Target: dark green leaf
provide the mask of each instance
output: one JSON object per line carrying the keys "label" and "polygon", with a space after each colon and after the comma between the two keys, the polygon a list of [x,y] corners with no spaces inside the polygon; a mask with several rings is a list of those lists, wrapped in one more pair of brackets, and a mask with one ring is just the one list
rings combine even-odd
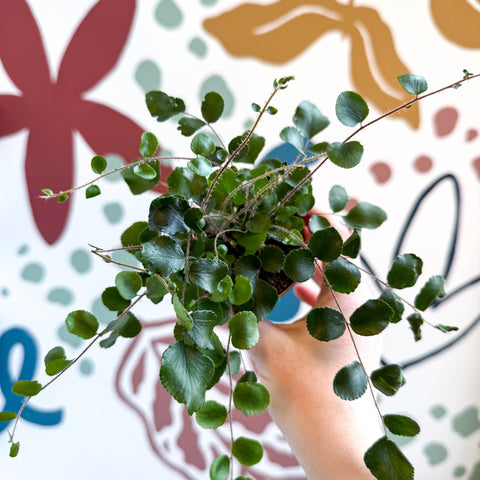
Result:
{"label": "dark green leaf", "polygon": [[343,244],[342,237],[334,227],[328,227],[317,231],[312,234],[308,242],[308,247],[309,249],[315,257],[324,262],[330,262],[338,258],[342,251]]}
{"label": "dark green leaf", "polygon": [[337,117],[341,123],[347,126],[353,127],[362,122],[368,116],[369,110],[368,106],[362,97],[357,93],[350,91],[345,91],[340,94],[337,99],[335,109]]}
{"label": "dark green leaf", "polygon": [[242,311],[233,315],[229,323],[229,327],[232,337],[232,344],[235,348],[242,349],[250,349],[258,342],[259,334],[257,323],[257,319],[254,313],[247,311]]}
{"label": "dark green leaf", "polygon": [[390,270],[387,275],[387,280],[390,286],[394,288],[400,289],[413,286],[417,280],[422,271],[423,261],[418,257],[416,255],[407,253],[408,254],[402,254],[395,257]]}
{"label": "dark green leaf", "polygon": [[368,449],[364,456],[364,460],[366,465],[375,477],[380,480],[414,480],[414,468],[403,454],[395,443],[383,436]]}
{"label": "dark green leaf", "polygon": [[261,106],[260,105],[256,103],[252,103],[251,106],[253,111],[257,113],[260,112],[261,108]]}
{"label": "dark green leaf", "polygon": [[152,116],[157,118],[157,121],[162,122],[167,120],[178,113],[183,113],[185,110],[185,105],[182,99],[169,96],[165,93],[161,91],[151,91],[146,94],[146,103],[149,111]]}
{"label": "dark green leaf", "polygon": [[379,298],[383,301],[389,305],[393,312],[393,314],[389,321],[392,323],[398,323],[402,318],[404,310],[404,305],[400,298],[396,295],[390,290],[385,290]]}
{"label": "dark green leaf", "polygon": [[275,115],[278,111],[278,109],[272,106],[268,106],[270,107],[267,107],[266,111],[271,115]]}
{"label": "dark green leaf", "polygon": [[42,389],[42,385],[36,381],[21,380],[14,383],[11,389],[14,394],[21,396],[29,397],[37,395]]}
{"label": "dark green leaf", "polygon": [[407,317],[407,320],[414,335],[414,339],[416,342],[421,340],[422,336],[421,327],[422,326],[424,321],[422,317],[419,313],[413,313]]}
{"label": "dark green leaf", "polygon": [[295,125],[302,133],[305,138],[310,139],[323,130],[329,125],[329,121],[320,111],[317,107],[308,101],[303,101],[298,106],[293,117],[293,122]]}
{"label": "dark green leaf", "polygon": [[251,282],[244,276],[240,275],[235,277],[235,283],[232,291],[229,297],[230,300],[233,305],[241,305],[249,301],[252,296],[253,290]]}
{"label": "dark green leaf", "polygon": [[458,327],[454,326],[445,325],[441,324],[438,324],[433,326],[444,333],[447,333],[453,331],[458,331]]}
{"label": "dark green leaf", "polygon": [[354,311],[350,317],[350,324],[355,333],[365,336],[371,336],[379,334],[382,331],[389,325],[393,312],[389,305],[381,300],[376,300],[372,299],[365,302]]}
{"label": "dark green leaf", "polygon": [[327,148],[327,152],[328,156],[333,163],[339,167],[348,169],[354,167],[360,163],[364,150],[362,145],[357,141],[351,141],[346,143],[336,142],[329,144]]}
{"label": "dark green leaf", "polygon": [[319,143],[309,146],[308,146],[307,150],[315,155],[322,155],[327,153],[327,151],[329,144],[328,142],[319,142]]}
{"label": "dark green leaf", "polygon": [[68,331],[73,334],[83,339],[88,339],[93,337],[97,333],[98,325],[99,327],[98,321],[94,315],[84,310],[76,310],[68,314],[65,321]]}
{"label": "dark green leaf", "polygon": [[361,273],[357,266],[350,262],[342,258],[338,258],[325,266],[324,273],[331,287],[336,291],[342,293],[351,293],[356,289],[361,280]]}
{"label": "dark green leaf", "polygon": [[246,415],[255,415],[264,412],[268,407],[270,400],[270,396],[268,390],[261,383],[243,382],[238,382],[233,393],[233,399],[235,407]]}
{"label": "dark green leaf", "polygon": [[167,179],[168,188],[169,194],[178,195],[187,200],[195,196],[204,193],[207,189],[207,180],[206,178],[196,174],[187,167],[177,167],[170,174]]}
{"label": "dark green leaf", "polygon": [[251,466],[257,464],[262,459],[263,455],[263,447],[258,441],[244,437],[240,437],[235,439],[232,445],[232,453],[235,458],[242,464],[247,466]]}
{"label": "dark green leaf", "polygon": [[378,227],[386,220],[387,216],[385,212],[379,207],[366,202],[360,202],[351,209],[344,217],[346,224],[351,228],[361,228],[374,229]]}
{"label": "dark green leaf", "polygon": [[46,373],[50,376],[56,375],[66,368],[67,366],[71,364],[71,360],[67,360],[65,352],[63,348],[58,346],[51,349],[46,355],[44,359]]}
{"label": "dark green leaf", "polygon": [[149,226],[150,230],[157,231],[170,235],[175,235],[179,233],[188,233],[189,228],[185,223],[184,216],[186,212],[190,207],[187,201],[170,195],[163,195],[165,196],[158,197],[151,202],[149,212]]}
{"label": "dark green leaf", "polygon": [[140,154],[144,157],[153,157],[157,151],[159,145],[158,141],[156,137],[153,133],[149,132],[144,132],[141,137],[141,142],[139,148]]}
{"label": "dark green leaf", "polygon": [[214,290],[210,295],[210,299],[215,302],[222,302],[227,299],[230,295],[232,291],[233,286],[233,282],[230,276],[226,275],[223,279],[219,281]]}
{"label": "dark green leaf", "polygon": [[155,179],[157,176],[157,172],[153,167],[148,164],[150,163],[140,163],[142,164],[138,164],[133,167],[133,173],[137,176],[147,181]]}
{"label": "dark green leaf", "polygon": [[393,396],[406,382],[400,365],[396,364],[390,364],[375,370],[372,372],[370,377],[373,384],[379,391],[388,396]]}
{"label": "dark green leaf", "polygon": [[385,424],[391,433],[398,435],[411,437],[415,436],[420,432],[420,428],[417,422],[412,419],[408,417],[403,415],[398,415],[390,414],[388,415],[384,415],[383,417]]}
{"label": "dark green leaf", "polygon": [[209,160],[201,156],[199,156],[193,160],[189,161],[187,165],[190,170],[199,175],[207,177],[211,174],[213,169],[211,164]]}
{"label": "dark green leaf", "polygon": [[368,383],[368,377],[362,365],[357,361],[355,361],[350,364],[340,369],[335,376],[333,383],[334,392],[341,398],[345,400],[354,400],[362,396],[366,391]]}
{"label": "dark green leaf", "polygon": [[330,207],[333,212],[338,212],[344,209],[347,204],[348,200],[348,195],[344,187],[340,185],[334,185],[330,188],[328,199]]}
{"label": "dark green leaf", "polygon": [[262,269],[268,272],[275,273],[282,271],[285,255],[281,248],[275,245],[266,245],[260,250],[259,257],[262,263]]}
{"label": "dark green leaf", "polygon": [[237,374],[239,372],[241,364],[241,359],[240,355],[238,351],[230,351],[229,354],[230,374],[233,376]]}
{"label": "dark green leaf", "polygon": [[127,300],[131,300],[136,296],[138,291],[142,286],[142,280],[139,274],[135,272],[131,271],[122,271],[116,275],[115,280],[115,284],[120,295]]}
{"label": "dark green leaf", "polygon": [[234,265],[233,271],[236,276],[242,275],[249,279],[251,283],[255,286],[257,275],[259,270],[261,266],[261,263],[258,257],[251,255],[246,256],[242,256],[238,258]]}
{"label": "dark green leaf", "polygon": [[203,428],[208,429],[214,429],[219,427],[224,424],[227,417],[227,410],[225,406],[215,401],[206,401],[200,410],[196,411],[196,420],[199,425]]}
{"label": "dark green leaf", "polygon": [[63,203],[68,200],[69,197],[68,194],[65,193],[60,195],[57,198],[57,203]]}
{"label": "dark green leaf", "polygon": [[283,206],[279,207],[274,218],[278,221],[282,222],[286,220],[290,217],[298,213],[298,209],[296,206],[292,205],[286,205],[288,206]]}
{"label": "dark green leaf", "polygon": [[248,232],[246,233],[234,232],[233,235],[236,240],[240,246],[244,247],[246,255],[251,255],[255,254],[264,243],[267,236],[267,232],[259,233],[252,233]]}
{"label": "dark green leaf", "polygon": [[190,136],[194,134],[199,129],[206,125],[202,120],[195,118],[186,117],[182,117],[178,122],[177,130],[179,130],[183,136]]}
{"label": "dark green leaf", "polygon": [[441,298],[445,296],[444,281],[444,277],[440,275],[436,275],[431,277],[421,289],[417,296],[415,297],[414,304],[416,308],[424,312],[437,298]]}
{"label": "dark green leaf", "polygon": [[271,285],[265,281],[261,279],[257,279],[255,285],[254,293],[254,297],[255,305],[253,310],[257,317],[259,321],[266,318],[276,305],[278,298],[278,294],[276,288]]}
{"label": "dark green leaf", "polygon": [[206,122],[213,123],[217,121],[221,116],[224,110],[224,100],[221,95],[216,92],[210,92],[206,94],[201,106],[202,115]]}
{"label": "dark green leaf", "polygon": [[193,327],[188,333],[189,337],[192,338],[196,345],[201,349],[214,350],[215,346],[212,339],[213,329],[217,322],[217,316],[213,311],[205,310],[196,310],[191,313],[194,322]]}
{"label": "dark green leaf", "polygon": [[3,422],[10,421],[16,418],[17,417],[17,413],[10,411],[2,411],[4,412],[0,412],[0,422]]}
{"label": "dark green leaf", "polygon": [[[212,198],[215,202],[217,208],[221,208],[223,203],[233,190],[235,190],[242,182],[244,177],[229,169],[226,169],[220,176],[212,192]],[[230,197],[230,201],[236,205],[242,205],[245,201],[245,193],[240,188],[234,195]]]}
{"label": "dark green leaf", "polygon": [[311,232],[314,233],[318,230],[320,230],[329,226],[330,226],[330,222],[324,217],[316,215],[312,215],[309,220],[308,223],[308,227]]}
{"label": "dark green leaf", "polygon": [[140,322],[135,315],[134,316],[131,312],[127,312],[125,316],[126,320],[123,326],[120,327],[118,331],[120,336],[127,338],[133,338],[138,335],[141,331],[142,327]]}
{"label": "dark green leaf", "polygon": [[125,310],[130,304],[130,302],[122,297],[118,291],[116,287],[107,287],[102,294],[102,301],[105,306],[110,310],[116,312]]}
{"label": "dark green leaf", "polygon": [[176,315],[178,323],[188,331],[192,329],[194,325],[193,320],[191,316],[182,304],[176,292],[172,297],[172,302]]}
{"label": "dark green leaf", "polygon": [[210,480],[227,480],[230,470],[230,459],[228,455],[223,455],[218,457],[213,461],[209,470]]}
{"label": "dark green leaf", "polygon": [[215,372],[215,367],[213,361],[207,356],[180,341],[177,341],[172,344],[163,352],[160,373],[160,379],[163,385],[172,396],[179,402],[185,404],[190,415],[194,412],[198,411],[204,404],[205,392],[209,383]]}
{"label": "dark green leaf", "polygon": [[428,84],[424,77],[418,75],[410,74],[405,74],[397,77],[400,84],[404,90],[411,94],[416,95],[420,94],[424,92],[428,89]]}
{"label": "dark green leaf", "polygon": [[283,141],[292,145],[297,150],[304,155],[305,155],[303,151],[307,144],[307,140],[306,139],[297,128],[293,127],[285,127],[280,133],[280,137]]}
{"label": "dark green leaf", "polygon": [[[146,228],[148,228],[148,223],[144,221],[140,221],[134,223],[123,232],[121,236],[121,241],[122,247],[132,246],[136,246],[140,244],[139,237],[140,233]],[[136,250],[132,250],[128,252],[134,254]]]}
{"label": "dark green leaf", "polygon": [[189,281],[198,286],[211,293],[215,290],[217,285],[228,273],[228,266],[224,261],[217,259],[211,259],[206,258],[194,261],[190,264],[189,271]]}
{"label": "dark green leaf", "polygon": [[205,220],[203,220],[203,213],[201,209],[193,207],[187,210],[184,216],[184,220],[187,226],[192,229],[199,233],[205,224]]}
{"label": "dark green leaf", "polygon": [[298,212],[298,215],[303,216],[307,214],[313,207],[315,203],[315,198],[310,192],[305,194],[301,194],[296,196],[294,202]]}
{"label": "dark green leaf", "polygon": [[246,223],[246,226],[249,232],[256,233],[263,233],[267,231],[271,225],[271,219],[264,213],[260,212],[256,212],[254,216],[249,219]]}
{"label": "dark green leaf", "polygon": [[310,311],[307,316],[307,327],[311,336],[321,341],[328,341],[336,339],[342,336],[346,328],[346,323],[343,314],[339,311],[329,307],[321,307],[319,308],[315,308]]}
{"label": "dark green leaf", "polygon": [[190,147],[193,153],[200,156],[207,157],[215,151],[215,145],[210,136],[205,133],[200,132],[192,139]]}
{"label": "dark green leaf", "polygon": [[12,442],[9,453],[9,456],[13,458],[17,456],[19,451],[20,445],[20,443],[18,442]]}
{"label": "dark green leaf", "polygon": [[171,238],[167,236],[160,236],[159,238],[147,242],[142,245],[141,256],[141,260],[146,269],[154,273],[158,273],[163,277],[167,277],[172,274],[183,269],[185,265],[185,258],[184,253],[180,246]]}
{"label": "dark green leaf", "polygon": [[107,167],[107,163],[106,159],[102,156],[97,155],[92,158],[91,163],[91,168],[94,173],[98,174],[102,174],[103,172]]}
{"label": "dark green leaf", "polygon": [[87,199],[92,198],[101,194],[101,192],[100,188],[96,185],[91,185],[86,189],[85,194]]}
{"label": "dark green leaf", "polygon": [[166,287],[162,281],[158,278],[152,274],[146,281],[146,288],[147,290],[146,295],[152,302],[152,303],[156,304],[160,303],[168,292]]}
{"label": "dark green leaf", "polygon": [[247,145],[246,149],[242,149],[241,153],[235,159],[236,162],[240,162],[252,164],[254,163],[263,149],[265,145],[265,138],[254,133],[252,133]]}
{"label": "dark green leaf", "polygon": [[352,233],[345,241],[342,247],[342,254],[351,258],[355,258],[358,256],[361,249],[361,229],[355,229]]}
{"label": "dark green leaf", "polygon": [[315,273],[314,257],[310,250],[301,248],[292,250],[285,258],[284,267],[285,272],[294,282],[303,282],[313,277]]}
{"label": "dark green leaf", "polygon": [[[160,165],[158,160],[155,160],[141,165],[148,166],[143,169],[137,169],[138,165],[128,169],[122,170],[121,174],[128,186],[131,192],[135,195],[143,193],[151,189],[157,185],[160,179]],[[152,169],[155,173],[155,177],[153,175]]]}

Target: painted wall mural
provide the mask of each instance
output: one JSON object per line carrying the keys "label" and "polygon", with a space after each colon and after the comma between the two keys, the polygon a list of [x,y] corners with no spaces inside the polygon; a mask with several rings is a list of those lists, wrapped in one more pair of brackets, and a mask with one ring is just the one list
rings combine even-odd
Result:
{"label": "painted wall mural", "polygon": [[[40,376],[44,352],[59,343],[74,354],[80,351],[81,341],[67,332],[62,320],[70,310],[87,307],[105,324],[114,318],[94,292],[112,283],[116,272],[90,257],[89,243],[116,247],[119,233],[134,221],[143,219],[149,198],[131,198],[120,176],[107,180],[101,197],[87,201],[78,194],[60,206],[37,198],[42,188],[65,189],[90,178],[89,163],[93,154],[106,154],[111,168],[136,159],[141,131],[158,129],[144,108],[143,97],[148,90],[161,88],[187,97],[191,107],[209,90],[218,89],[226,99],[227,129],[237,132],[252,121],[247,106],[265,93],[273,77],[292,72],[300,85],[290,103],[310,97],[323,109],[318,84],[330,96],[348,88],[361,92],[377,113],[398,105],[404,97],[395,77],[404,72],[420,73],[439,86],[457,77],[462,68],[480,69],[480,2],[476,0],[432,0],[408,7],[372,1],[298,0],[257,1],[195,0],[187,6],[177,0],[48,0],[0,0],[0,153],[2,160],[0,219],[0,407],[17,411],[20,399],[11,393],[12,382]],[[365,250],[364,267],[383,276],[389,260],[398,252],[417,250],[428,265],[438,266],[447,279],[447,295],[434,306],[435,323],[457,323],[461,330],[446,337],[426,332],[423,340],[406,351],[395,350],[396,340],[411,333],[398,327],[385,340],[394,361],[405,364],[408,386],[422,394],[411,399],[407,390],[394,399],[382,399],[384,409],[394,411],[400,405],[422,424],[423,434],[413,440],[396,438],[417,467],[417,478],[480,480],[480,392],[478,343],[480,330],[480,272],[478,211],[480,203],[480,88],[474,84],[388,121],[382,147],[368,152],[357,178],[342,177],[340,181],[355,198],[386,201],[391,222]],[[68,378],[44,399],[35,399],[26,410],[20,430],[23,450],[17,459],[8,458],[8,423],[0,423],[0,470],[6,478],[79,478],[113,475],[120,480],[136,476],[180,480],[208,478],[207,463],[225,450],[229,432],[205,432],[166,394],[158,379],[160,351],[172,330],[173,314],[167,305],[141,311],[143,330],[135,340],[114,345],[115,352],[98,349],[84,357]],[[305,478],[279,432],[266,414],[253,422],[249,417],[235,418],[235,431],[259,434],[267,444],[265,459],[252,470],[237,472],[260,480]],[[159,136],[163,152],[181,153],[181,148],[168,133]],[[299,315],[300,302],[291,294],[281,308],[292,316]],[[289,148],[279,143],[270,148],[288,160]],[[41,459],[45,452],[57,452],[55,462],[47,466]],[[333,171],[315,187],[322,202],[324,182],[335,176]],[[225,384],[210,394],[219,401],[226,396]],[[398,203],[397,193],[409,191],[408,203]],[[392,137],[402,137],[395,152],[389,146]],[[435,243],[425,243],[426,233],[434,233]],[[87,448],[90,464],[80,462]],[[172,166],[164,165],[161,173],[166,175]],[[449,380],[440,383],[439,370]]]}

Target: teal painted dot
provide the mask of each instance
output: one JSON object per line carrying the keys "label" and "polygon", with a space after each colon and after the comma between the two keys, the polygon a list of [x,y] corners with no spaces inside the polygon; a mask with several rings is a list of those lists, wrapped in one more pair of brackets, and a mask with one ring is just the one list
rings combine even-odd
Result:
{"label": "teal painted dot", "polygon": [[480,480],[480,462],[477,462],[474,467],[469,477],[468,476],[468,480]]}
{"label": "teal painted dot", "polygon": [[69,332],[66,325],[64,324],[63,324],[58,328],[57,333],[58,335],[61,340],[75,348],[78,348],[81,344],[82,342],[80,338],[74,335]]}
{"label": "teal painted dot", "polygon": [[94,370],[94,366],[93,362],[89,359],[83,359],[80,363],[79,368],[80,366],[80,372],[85,375],[90,375],[92,374]]}
{"label": "teal painted dot", "polygon": [[101,324],[107,324],[111,321],[115,320],[117,316],[116,313],[109,310],[105,307],[101,299],[102,298],[98,298],[93,301],[91,308],[91,312],[97,319]]}
{"label": "teal painted dot", "polygon": [[[112,259],[116,261],[125,265],[129,265],[133,267],[142,267],[142,266],[139,262],[134,256],[123,250],[119,250],[121,251],[116,251],[111,254]],[[124,267],[119,267],[122,268]]]}
{"label": "teal painted dot", "polygon": [[[107,167],[106,171],[110,172],[120,167],[125,164],[124,160],[120,155],[112,153],[104,156],[107,161]],[[112,183],[117,182],[123,180],[120,172],[110,174],[103,178],[105,180]]]}
{"label": "teal painted dot", "polygon": [[123,209],[122,205],[117,202],[113,202],[105,205],[103,209],[105,215],[109,223],[115,224],[121,221],[123,217],[124,213],[124,209]]}
{"label": "teal painted dot", "polygon": [[25,255],[29,250],[29,246],[25,244],[21,246],[20,246],[17,252],[19,256],[20,255]]}
{"label": "teal painted dot", "polygon": [[91,269],[92,263],[91,255],[89,251],[85,249],[78,249],[73,251],[70,258],[70,262],[72,266],[77,272],[82,274],[87,272]]}
{"label": "teal painted dot", "polygon": [[74,298],[73,292],[69,289],[62,287],[53,288],[49,293],[47,297],[48,301],[53,303],[57,303],[65,306],[71,304]]}
{"label": "teal painted dot", "polygon": [[438,419],[442,419],[440,418],[444,417],[447,412],[446,408],[442,405],[438,404],[431,407],[429,411],[433,418]]}
{"label": "teal painted dot", "polygon": [[194,37],[189,43],[188,47],[191,52],[195,55],[200,58],[204,58],[206,56],[207,52],[207,47],[205,43],[201,38],[197,37]]}
{"label": "teal painted dot", "polygon": [[22,270],[21,275],[24,280],[36,283],[40,282],[44,279],[45,275],[45,268],[39,263],[33,262],[26,265]]}
{"label": "teal painted dot", "polygon": [[161,80],[161,73],[157,65],[153,61],[145,60],[138,65],[135,74],[135,78],[137,82],[145,93],[153,90],[157,90],[160,88]]}
{"label": "teal painted dot", "polygon": [[252,128],[254,124],[253,120],[249,119],[245,121],[243,125],[245,130],[248,130]]}
{"label": "teal painted dot", "polygon": [[7,287],[3,287],[1,291],[2,296],[6,297],[9,296],[10,292],[8,288]]}
{"label": "teal painted dot", "polygon": [[448,454],[446,448],[441,444],[436,442],[432,442],[425,446],[424,451],[427,457],[429,464],[433,466],[438,464],[442,462],[446,459]]}
{"label": "teal painted dot", "polygon": [[453,430],[462,436],[465,437],[469,436],[480,428],[480,422],[478,414],[478,409],[474,406],[470,406],[465,409],[458,414],[453,418],[452,423]]}
{"label": "teal painted dot", "polygon": [[159,24],[166,28],[170,29],[174,29],[180,26],[183,20],[183,16],[181,11],[173,0],[161,0],[158,4],[155,13],[155,17]]}
{"label": "teal painted dot", "polygon": [[454,468],[453,475],[455,478],[458,478],[462,476],[466,473],[466,468],[463,466],[460,465]]}
{"label": "teal painted dot", "polygon": [[211,91],[215,91],[223,97],[225,104],[223,117],[229,117],[233,113],[234,107],[234,97],[231,91],[222,77],[218,75],[212,75],[206,79],[203,83],[201,87],[200,94],[200,101],[203,101],[204,96]]}
{"label": "teal painted dot", "polygon": [[218,1],[219,0],[200,0],[200,3],[205,6],[211,6],[215,5]]}

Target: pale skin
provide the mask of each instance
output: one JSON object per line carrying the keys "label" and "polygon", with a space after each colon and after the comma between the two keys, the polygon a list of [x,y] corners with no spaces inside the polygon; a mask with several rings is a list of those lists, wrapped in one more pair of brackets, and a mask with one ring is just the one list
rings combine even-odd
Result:
{"label": "pale skin", "polygon": [[[333,378],[340,368],[358,359],[352,340],[348,330],[338,339],[323,343],[309,335],[304,318],[290,325],[278,325],[265,321],[259,322],[260,340],[250,353],[260,379],[270,392],[271,400],[269,410],[273,419],[284,435],[298,461],[305,471],[309,480],[374,480],[363,459],[365,451],[384,434],[370,389],[359,399],[352,401],[341,400],[333,391]],[[347,320],[358,306],[371,296],[360,287],[350,295],[333,293],[323,283],[322,264],[313,279],[320,288],[319,293],[301,284],[295,285],[295,293],[299,299],[314,307],[327,306],[341,310]],[[361,337],[352,333],[362,361],[368,373],[378,367],[381,349],[380,337]],[[334,224],[343,237],[348,235],[348,231],[344,226]]]}

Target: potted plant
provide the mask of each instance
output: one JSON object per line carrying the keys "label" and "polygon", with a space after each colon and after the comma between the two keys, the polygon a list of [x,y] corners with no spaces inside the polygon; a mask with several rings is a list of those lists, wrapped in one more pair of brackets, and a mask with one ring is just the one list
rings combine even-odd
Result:
{"label": "potted plant", "polygon": [[[364,147],[352,137],[377,121],[447,88],[456,88],[475,76],[465,71],[462,79],[437,91],[425,94],[427,83],[420,75],[400,75],[400,83],[413,99],[365,124],[369,109],[362,97],[354,92],[341,92],[336,103],[336,115],[343,125],[356,128],[344,141],[315,143],[313,139],[329,125],[329,121],[312,102],[302,101],[293,114],[293,124],[280,131],[280,138],[293,146],[298,154],[287,163],[271,157],[258,161],[266,140],[255,132],[261,118],[278,113],[271,101],[294,77],[275,79],[271,95],[264,105],[251,104],[258,117],[251,128],[224,145],[213,124],[221,118],[224,104],[221,95],[213,91],[204,96],[199,117],[186,113],[183,100],[160,91],[147,92],[146,102],[151,115],[161,122],[174,118],[181,134],[191,138],[189,157],[175,159],[180,163],[166,179],[160,179],[159,165],[166,157],[157,156],[158,140],[152,132],[143,133],[139,149],[142,158],[115,170],[120,171],[133,194],[144,193],[163,180],[169,189],[150,203],[147,219],[132,225],[121,234],[122,247],[142,266],[127,265],[115,276],[115,286],[103,290],[102,303],[119,315],[102,330],[94,315],[82,309],[70,313],[65,320],[70,332],[90,342],[78,357],[68,360],[62,346],[51,349],[45,356],[46,373],[53,377],[46,385],[20,379],[12,390],[26,399],[19,412],[0,412],[0,421],[16,420],[10,435],[10,456],[16,456],[20,445],[14,438],[16,426],[29,399],[54,382],[97,341],[105,348],[112,346],[119,336],[135,337],[142,328],[133,311],[139,300],[170,301],[176,314],[173,342],[163,351],[160,378],[165,389],[192,414],[203,428],[215,428],[231,420],[232,406],[248,415],[266,411],[271,397],[253,371],[240,371],[242,352],[255,346],[260,338],[258,324],[270,315],[282,293],[294,284],[310,280],[318,271],[331,298],[354,292],[368,272],[354,263],[361,249],[361,229],[376,229],[387,219],[383,209],[363,201],[346,210],[349,198],[344,188],[334,184],[329,191],[329,208],[350,230],[346,237],[326,217],[311,212],[315,203],[311,179],[327,160],[347,170],[360,164]],[[421,285],[412,305],[402,299],[400,290],[414,286],[422,270],[422,260],[412,252],[396,256],[386,279],[373,278],[385,287],[379,298],[367,299],[347,318],[339,307],[319,306],[309,312],[306,323],[310,335],[319,342],[333,342],[347,334],[355,345],[353,333],[367,337],[380,334],[388,325],[402,320],[406,304],[411,313],[404,313],[416,340],[420,340],[425,310],[439,297],[445,295],[443,278],[436,274]],[[412,437],[421,431],[416,421],[403,415],[383,415],[376,404],[384,433],[366,452],[363,460],[373,476],[379,479],[413,479],[413,467],[389,436],[388,432]],[[400,364],[386,365],[368,372],[359,353],[356,360],[340,368],[333,381],[333,391],[345,401],[354,401],[370,390],[375,404],[374,390],[392,396],[405,382]],[[251,466],[262,459],[262,445],[254,438],[232,437],[231,451],[216,458],[209,469],[211,480],[233,478],[233,462]],[[87,199],[101,194],[98,180],[107,175],[105,158],[96,155],[90,163],[97,178],[83,186]],[[229,406],[205,398],[206,394],[226,374],[230,380]],[[59,192],[44,189],[44,197],[66,202],[71,191]],[[92,251],[106,261],[115,263],[109,251],[94,246]],[[444,325],[432,325],[445,333],[457,327]],[[227,332],[227,342],[220,341],[219,330]]]}

